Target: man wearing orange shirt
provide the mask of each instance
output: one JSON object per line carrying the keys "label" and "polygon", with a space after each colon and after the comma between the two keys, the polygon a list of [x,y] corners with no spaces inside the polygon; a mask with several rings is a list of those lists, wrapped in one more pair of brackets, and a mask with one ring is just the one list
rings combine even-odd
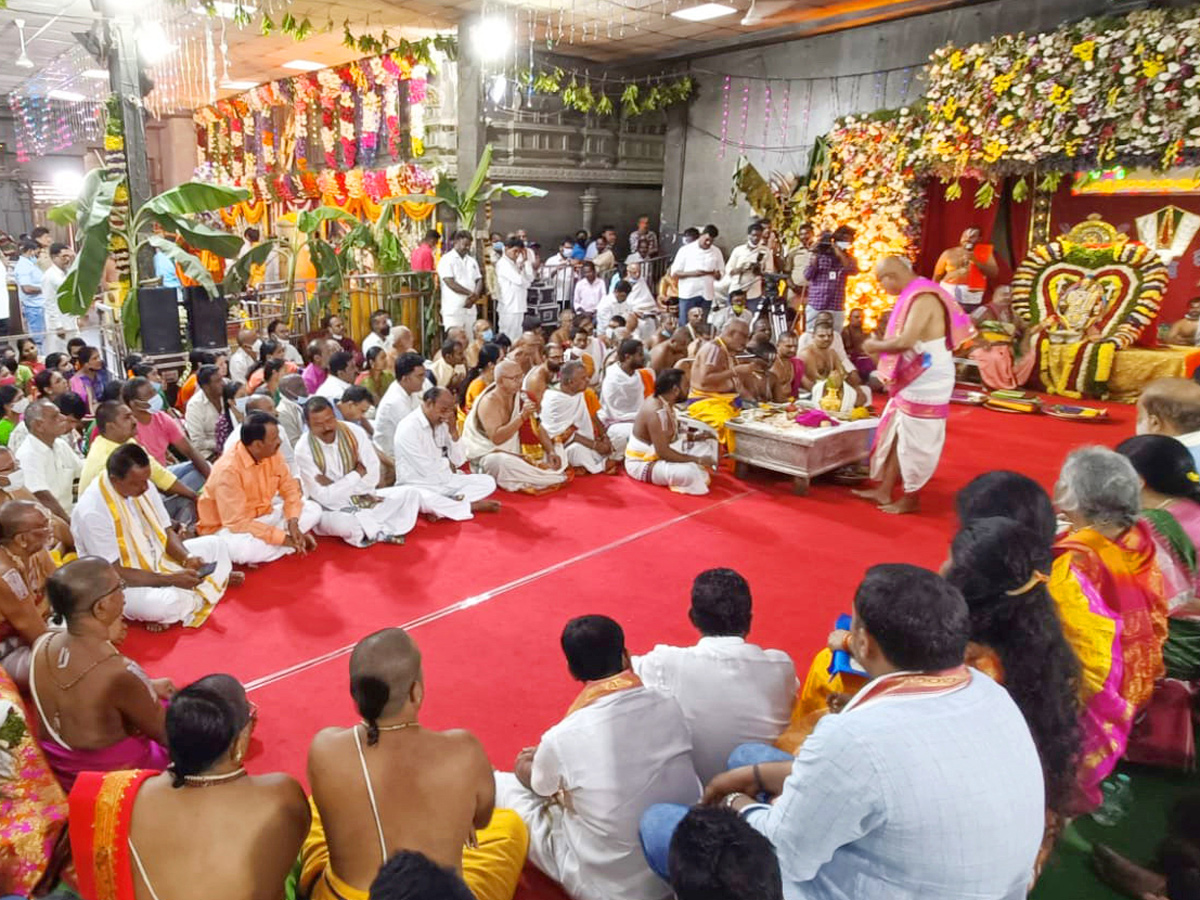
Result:
{"label": "man wearing orange shirt", "polygon": [[256,411],[248,414],[241,427],[240,443],[214,463],[204,492],[197,504],[199,517],[198,531],[201,535],[219,534],[225,539],[232,562],[245,565],[270,562],[292,552],[304,554],[316,547],[315,538],[309,533],[320,519],[321,509],[316,503],[304,500],[299,483],[292,475],[280,450],[279,422],[270,414]]}

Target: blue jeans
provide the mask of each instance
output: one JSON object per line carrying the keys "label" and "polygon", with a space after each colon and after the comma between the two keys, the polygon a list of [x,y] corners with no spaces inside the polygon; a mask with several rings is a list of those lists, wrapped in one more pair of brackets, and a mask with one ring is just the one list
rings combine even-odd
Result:
{"label": "blue jeans", "polygon": [[678,321],[680,327],[685,327],[688,323],[687,316],[690,309],[695,306],[703,307],[704,315],[702,321],[707,322],[713,301],[708,300],[701,296],[698,297],[684,298],[680,298],[679,303],[679,314]]}
{"label": "blue jeans", "polygon": [[32,337],[40,351],[43,345],[45,334],[45,306],[37,304],[29,304],[22,300],[21,305],[22,316],[25,322],[26,330]]}
{"label": "blue jeans", "polygon": [[195,467],[191,460],[166,467],[169,472],[173,475],[185,486],[198,493],[204,485],[206,479]]}
{"label": "blue jeans", "polygon": [[[639,835],[644,855],[650,868],[662,878],[669,879],[669,847],[676,829],[690,808],[679,804],[654,804],[642,814],[639,830]],[[771,745],[756,743],[746,743],[735,748],[728,759],[728,769],[771,762],[793,761],[794,756]]]}

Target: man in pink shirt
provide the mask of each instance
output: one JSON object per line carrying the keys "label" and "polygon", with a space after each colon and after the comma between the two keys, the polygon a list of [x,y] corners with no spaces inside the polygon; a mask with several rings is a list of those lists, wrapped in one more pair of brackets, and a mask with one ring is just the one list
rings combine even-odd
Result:
{"label": "man in pink shirt", "polygon": [[434,248],[440,239],[439,233],[435,230],[428,230],[423,239],[413,251],[410,258],[410,269],[415,272],[435,272],[434,255]]}
{"label": "man in pink shirt", "polygon": [[[163,409],[161,397],[150,380],[139,376],[126,382],[122,390],[122,400],[132,410],[136,424],[136,440],[152,458],[162,465],[186,486],[198,492],[204,484],[211,469],[210,465],[189,441],[178,419]],[[178,456],[187,458],[186,462],[173,464],[168,455],[169,448]]]}

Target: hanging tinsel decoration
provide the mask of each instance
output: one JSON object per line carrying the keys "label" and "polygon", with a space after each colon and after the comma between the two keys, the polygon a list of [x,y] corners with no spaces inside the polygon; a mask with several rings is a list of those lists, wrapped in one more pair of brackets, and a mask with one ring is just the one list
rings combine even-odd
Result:
{"label": "hanging tinsel decoration", "polygon": [[745,81],[742,91],[741,131],[739,139],[739,153],[743,156],[745,152],[750,102],[750,86],[748,81]]}
{"label": "hanging tinsel decoration", "polygon": [[720,145],[718,151],[718,158],[723,160],[725,157],[728,135],[728,123],[730,108],[731,76],[725,75],[723,83],[722,96],[722,112]]}

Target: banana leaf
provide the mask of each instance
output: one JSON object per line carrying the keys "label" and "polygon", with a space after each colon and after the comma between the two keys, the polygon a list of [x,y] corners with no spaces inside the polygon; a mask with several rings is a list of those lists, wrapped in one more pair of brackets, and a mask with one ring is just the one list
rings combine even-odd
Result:
{"label": "banana leaf", "polygon": [[317,285],[314,297],[320,301],[320,307],[324,307],[333,296],[341,291],[343,286],[343,274],[341,261],[333,245],[322,239],[314,237],[310,239],[308,246],[310,256],[317,274]]}
{"label": "banana leaf", "polygon": [[61,310],[72,315],[83,315],[101,288],[101,282],[108,255],[110,232],[110,214],[117,181],[111,181],[101,184],[98,192],[91,197],[90,205],[79,207],[80,218],[86,221],[97,219],[90,227],[77,230],[78,247],[77,254],[58,293],[57,301]]}
{"label": "banana leaf", "polygon": [[734,176],[734,182],[736,187],[742,194],[752,209],[758,216],[769,219],[773,218],[777,210],[777,201],[769,183],[765,180],[753,165],[743,159]]}
{"label": "banana leaf", "polygon": [[506,194],[510,196],[521,198],[536,198],[545,197],[548,192],[532,186],[520,185],[492,184],[481,197],[484,202],[491,200],[498,194]]}
{"label": "banana leaf", "polygon": [[473,177],[466,191],[462,193],[461,199],[464,203],[478,197],[486,181],[493,155],[493,145],[489,142],[484,149]]}
{"label": "banana leaf", "polygon": [[139,211],[172,216],[180,216],[221,209],[249,199],[252,195],[248,190],[220,185],[192,181],[163,192],[147,201]]}
{"label": "banana leaf", "polygon": [[138,292],[136,286],[132,286],[128,292],[122,305],[121,319],[126,346],[130,348],[140,346],[140,311],[137,300]]}
{"label": "banana leaf", "polygon": [[218,292],[210,272],[201,263],[199,259],[173,242],[157,235],[151,235],[146,238],[146,242],[169,258],[177,265],[182,267],[185,275],[200,284],[208,293],[210,297],[218,297]]}
{"label": "banana leaf", "polygon": [[344,211],[333,207],[321,206],[314,209],[301,212],[297,219],[297,229],[306,234],[311,235],[316,232],[320,225],[327,221],[333,220],[356,224],[358,221],[355,217]]}
{"label": "banana leaf", "polygon": [[243,242],[241,237],[214,229],[204,223],[177,216],[155,213],[143,207],[143,213],[149,218],[159,223],[167,233],[178,233],[192,246],[198,249],[205,250],[227,259],[235,257],[240,250]]}
{"label": "banana leaf", "polygon": [[222,290],[226,295],[243,291],[248,283],[252,266],[263,265],[279,243],[278,239],[272,238],[260,243],[234,262],[228,267],[222,283]]}

